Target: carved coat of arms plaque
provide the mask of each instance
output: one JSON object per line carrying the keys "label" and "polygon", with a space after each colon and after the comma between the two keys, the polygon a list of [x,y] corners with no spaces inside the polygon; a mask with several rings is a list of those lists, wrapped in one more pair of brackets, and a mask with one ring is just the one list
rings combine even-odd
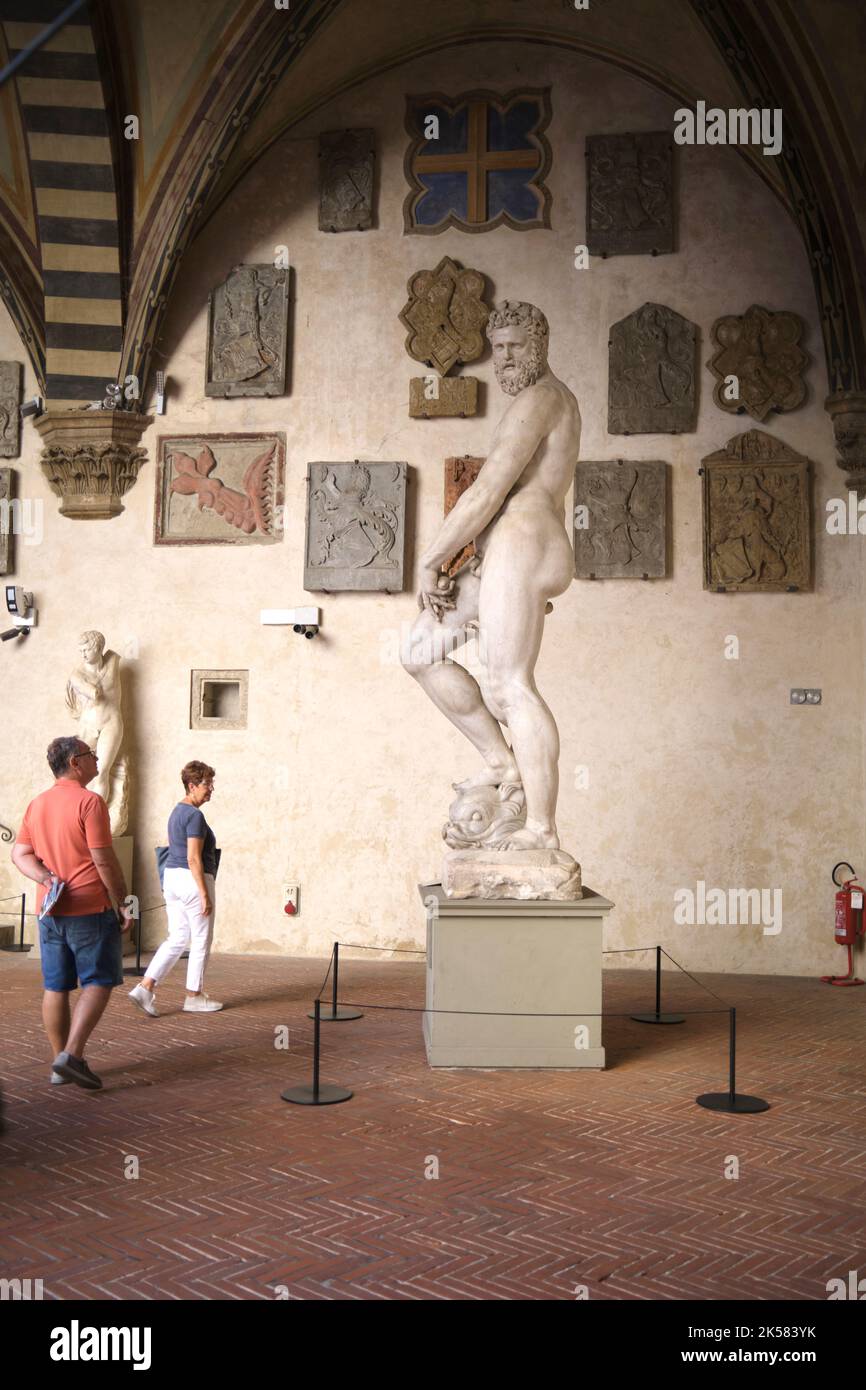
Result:
{"label": "carved coat of arms plaque", "polygon": [[180,437],[160,436],[158,440],[155,544],[263,544],[277,542],[282,536],[282,507],[284,503],[285,434],[279,433],[262,434],[204,435]]}
{"label": "carved coat of arms plaque", "polygon": [[[806,386],[803,373],[810,360],[799,344],[804,327],[803,319],[791,311],[774,312],[753,304],[744,315],[729,315],[716,320],[711,331],[716,351],[707,364],[717,379],[714,394],[715,403],[722,409],[731,413],[747,413],[760,422],[772,411],[781,412],[796,409],[805,400]],[[736,378],[735,388],[730,383],[731,377]]]}
{"label": "carved coat of arms plaque", "polygon": [[648,302],[629,316],[612,325],[609,342],[608,432],[614,434],[651,433],[675,433],[694,430],[696,422],[696,325],[666,306]]}
{"label": "carved coat of arms plaque", "polygon": [[20,452],[20,418],[19,411],[21,400],[22,364],[14,361],[0,362],[0,458],[17,458]]}
{"label": "carved coat of arms plaque", "polygon": [[10,467],[0,467],[0,574],[5,575],[13,571],[13,554],[12,550],[13,530],[11,505],[13,494],[13,484],[14,474]]}
{"label": "carved coat of arms plaque", "polygon": [[329,232],[370,229],[372,223],[372,205],[374,170],[374,135],[371,128],[323,132],[319,138],[319,230]]}
{"label": "carved coat of arms plaque", "polygon": [[446,255],[434,269],[416,272],[408,282],[409,299],[398,316],[408,330],[406,349],[411,357],[435,369],[444,377],[455,364],[473,361],[480,357],[485,347],[484,331],[491,308],[484,302],[485,276],[476,270],[463,269]]}
{"label": "carved coat of arms plaque", "polygon": [[211,397],[274,396],[284,394],[286,378],[289,271],[265,263],[236,266],[224,282],[209,295],[208,331],[206,359],[206,395]]}
{"label": "carved coat of arms plaque", "polygon": [[705,590],[775,592],[808,589],[811,584],[811,548],[810,461],[770,434],[756,429],[730,439],[724,448],[703,459],[703,532],[704,586]]}
{"label": "carved coat of arms plaque", "polygon": [[309,591],[402,591],[403,581],[407,464],[403,462],[310,463],[305,548],[304,588]]}
{"label": "carved coat of arms plaque", "polygon": [[672,182],[673,142],[671,132],[587,136],[586,144],[587,178],[586,244],[591,255],[660,254],[674,251],[674,228]]}
{"label": "carved coat of arms plaque", "polygon": [[586,579],[621,578],[658,578],[666,575],[667,536],[666,463],[659,461],[614,460],[581,462],[576,466],[574,492],[574,531],[575,577]]}

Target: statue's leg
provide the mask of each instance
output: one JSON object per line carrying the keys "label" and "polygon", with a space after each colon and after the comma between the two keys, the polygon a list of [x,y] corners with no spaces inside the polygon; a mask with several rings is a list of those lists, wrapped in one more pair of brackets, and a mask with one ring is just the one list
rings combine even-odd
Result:
{"label": "statue's leg", "polygon": [[470,781],[472,785],[496,785],[519,780],[510,748],[497,721],[485,704],[478,682],[464,667],[448,659],[448,655],[466,643],[468,636],[467,624],[478,619],[478,579],[474,574],[464,573],[457,578],[455,608],[445,611],[441,624],[426,610],[420,613],[411,630],[401,652],[402,665],[418,682],[436,706],[472,743],[484,759],[486,766],[484,771]]}
{"label": "statue's leg", "polygon": [[118,728],[115,721],[111,720],[103,726],[97,739],[96,750],[99,770],[97,776],[90,785],[90,789],[98,793],[108,803],[110,799],[110,782],[111,772],[122,742],[122,729]]}
{"label": "statue's leg", "polygon": [[530,536],[524,524],[515,527],[513,537],[502,529],[486,550],[479,605],[480,621],[486,637],[488,697],[495,708],[501,709],[511,735],[513,751],[526,799],[526,826],[508,837],[510,846],[533,848],[560,848],[555,819],[558,785],[559,736],[555,720],[535,684],[534,670],[542,640],[546,602],[565,590],[573,575],[573,553],[561,523],[554,527],[539,517],[538,533]]}

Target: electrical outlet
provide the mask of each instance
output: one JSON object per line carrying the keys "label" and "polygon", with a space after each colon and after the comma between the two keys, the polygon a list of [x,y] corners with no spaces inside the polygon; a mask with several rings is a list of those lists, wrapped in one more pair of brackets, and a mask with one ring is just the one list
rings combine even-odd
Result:
{"label": "electrical outlet", "polygon": [[298,915],[299,909],[299,884],[289,884],[284,886],[283,894],[284,906],[284,912],[289,916],[294,916]]}
{"label": "electrical outlet", "polygon": [[790,691],[790,703],[801,705],[807,704],[812,705],[819,705],[822,701],[822,693],[821,689],[808,688],[792,688]]}

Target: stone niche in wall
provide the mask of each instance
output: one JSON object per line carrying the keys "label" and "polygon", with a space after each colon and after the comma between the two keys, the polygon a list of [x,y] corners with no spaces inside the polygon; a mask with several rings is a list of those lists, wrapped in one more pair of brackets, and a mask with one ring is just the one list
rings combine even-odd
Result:
{"label": "stone niche in wall", "polygon": [[191,674],[190,730],[238,730],[247,728],[248,692],[249,670],[194,669]]}

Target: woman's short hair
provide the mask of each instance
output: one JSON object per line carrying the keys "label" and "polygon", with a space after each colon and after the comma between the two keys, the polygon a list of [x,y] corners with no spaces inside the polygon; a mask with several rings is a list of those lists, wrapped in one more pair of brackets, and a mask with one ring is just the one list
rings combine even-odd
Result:
{"label": "woman's short hair", "polygon": [[191,786],[197,785],[212,778],[215,774],[214,769],[202,761],[192,760],[181,769],[181,777],[184,788],[188,792]]}

